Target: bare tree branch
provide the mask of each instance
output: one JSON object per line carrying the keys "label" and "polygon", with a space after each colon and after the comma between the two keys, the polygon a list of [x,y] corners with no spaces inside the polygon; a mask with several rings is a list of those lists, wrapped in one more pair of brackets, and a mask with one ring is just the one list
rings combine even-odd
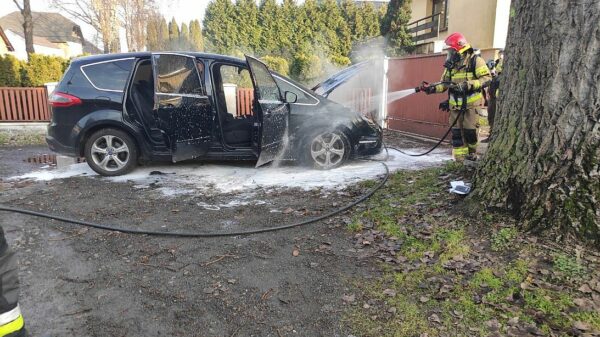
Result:
{"label": "bare tree branch", "polygon": [[23,12],[23,7],[19,4],[17,0],[13,0],[13,1],[21,13]]}

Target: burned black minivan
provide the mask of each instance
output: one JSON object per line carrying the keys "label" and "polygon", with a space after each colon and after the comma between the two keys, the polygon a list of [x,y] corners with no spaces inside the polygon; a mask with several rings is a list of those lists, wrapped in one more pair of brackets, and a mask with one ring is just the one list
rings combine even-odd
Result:
{"label": "burned black minivan", "polygon": [[377,126],[360,115],[306,88],[292,80],[269,70],[261,61],[248,56],[243,60],[226,56],[199,53],[141,52],[91,56],[74,59],[50,98],[52,118],[46,139],[51,150],[70,156],[84,156],[92,169],[102,175],[121,175],[133,169],[141,161],[180,161],[192,159],[223,160],[255,160],[257,166],[276,160],[297,160],[321,169],[336,168],[353,156],[380,153],[382,144],[382,135]]}

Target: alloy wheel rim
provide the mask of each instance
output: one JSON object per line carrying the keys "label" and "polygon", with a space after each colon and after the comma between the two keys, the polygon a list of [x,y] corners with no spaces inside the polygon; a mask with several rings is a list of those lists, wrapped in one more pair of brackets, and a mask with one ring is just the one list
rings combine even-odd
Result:
{"label": "alloy wheel rim", "polygon": [[121,169],[126,166],[129,160],[130,156],[129,148],[121,138],[111,135],[105,135],[96,139],[92,145],[91,152],[91,156],[94,163],[104,170],[113,172]]}
{"label": "alloy wheel rim", "polygon": [[342,137],[336,133],[324,133],[314,138],[311,144],[311,156],[314,162],[321,168],[328,169],[337,166],[344,158],[346,152],[346,148]]}

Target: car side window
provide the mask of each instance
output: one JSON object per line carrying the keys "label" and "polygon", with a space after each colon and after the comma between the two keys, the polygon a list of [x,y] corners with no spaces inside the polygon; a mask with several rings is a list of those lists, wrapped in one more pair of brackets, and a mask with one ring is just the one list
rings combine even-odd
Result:
{"label": "car side window", "polygon": [[291,92],[297,95],[297,101],[293,104],[309,104],[311,105],[318,104],[318,100],[310,95],[306,92],[298,87],[281,78],[277,76],[273,76],[283,95],[287,91]]}
{"label": "car side window", "polygon": [[155,55],[155,59],[157,76],[157,82],[156,89],[158,93],[186,95],[186,94],[197,95],[204,95],[205,93],[197,71],[197,64],[194,58],[177,55],[163,54],[165,55]]}
{"label": "car side window", "polygon": [[104,62],[86,65],[81,66],[81,70],[85,76],[96,89],[114,91],[123,91],[134,63],[134,59],[124,59],[122,60],[117,60],[109,62]]}
{"label": "car side window", "polygon": [[229,114],[235,117],[253,115],[252,105],[253,97],[253,86],[251,76],[248,69],[233,65],[223,64],[218,67],[220,82],[217,89],[218,98],[221,102],[221,109],[225,111]]}

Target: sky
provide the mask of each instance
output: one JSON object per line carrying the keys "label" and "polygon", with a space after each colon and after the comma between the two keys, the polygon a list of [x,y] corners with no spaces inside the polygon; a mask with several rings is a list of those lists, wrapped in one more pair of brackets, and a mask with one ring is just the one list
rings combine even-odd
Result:
{"label": "sky", "polygon": [[[207,4],[211,1],[207,0],[156,0],[158,6],[159,12],[165,16],[168,21],[173,17],[179,22],[188,22],[194,19],[202,20]],[[52,7],[52,0],[31,0],[32,11],[59,12],[58,10]],[[18,10],[18,9],[12,0],[0,0],[1,5],[0,8],[0,17]],[[92,42],[97,42],[95,29],[81,22],[75,20],[81,27],[85,38]]]}

